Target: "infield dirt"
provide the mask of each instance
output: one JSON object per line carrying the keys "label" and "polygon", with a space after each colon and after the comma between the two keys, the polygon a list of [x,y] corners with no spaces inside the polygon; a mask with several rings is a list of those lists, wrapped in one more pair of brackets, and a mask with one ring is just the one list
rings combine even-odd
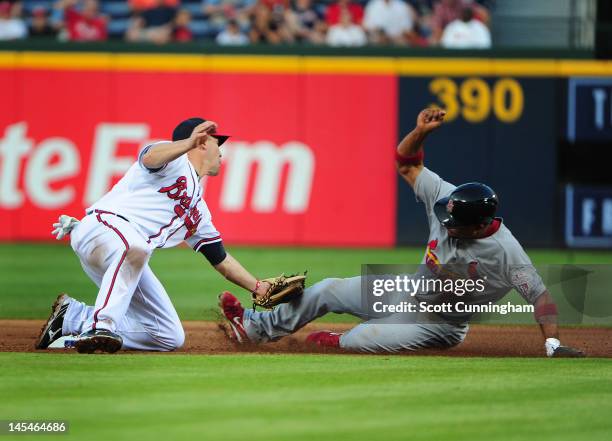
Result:
{"label": "infield dirt", "polygon": [[[260,345],[237,345],[227,338],[222,324],[211,322],[188,321],[183,323],[186,333],[185,346],[172,354],[220,354],[246,352],[277,353],[304,353],[339,352],[306,346],[304,341],[309,332],[325,329],[341,332],[353,326],[349,324],[314,323],[307,326],[292,336],[286,337],[277,342]],[[418,355],[438,355],[472,357],[543,357],[542,337],[537,326],[506,326],[472,325],[466,340],[461,344],[448,350],[431,350],[419,351]],[[561,329],[561,340],[564,344],[576,347],[585,351],[589,357],[601,357],[612,358],[612,328],[583,328],[578,327]],[[42,320],[0,320],[0,352],[35,352],[34,343],[42,325]],[[51,350],[55,353],[73,353],[73,350]],[[416,352],[405,352],[408,356]]]}

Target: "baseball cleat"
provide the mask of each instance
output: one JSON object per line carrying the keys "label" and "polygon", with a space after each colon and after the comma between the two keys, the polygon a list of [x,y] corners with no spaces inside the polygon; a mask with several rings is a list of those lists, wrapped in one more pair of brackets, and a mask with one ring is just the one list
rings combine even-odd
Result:
{"label": "baseball cleat", "polygon": [[62,328],[65,315],[71,299],[67,294],[61,293],[56,299],[51,308],[51,313],[45,325],[41,329],[35,348],[38,349],[46,349],[52,343],[62,337]]}
{"label": "baseball cleat", "polygon": [[329,331],[320,331],[309,334],[305,340],[307,344],[314,345],[321,347],[329,347],[338,348],[340,347],[339,342],[342,334]]}
{"label": "baseball cleat", "polygon": [[109,353],[114,353],[121,349],[123,342],[120,336],[106,329],[94,329],[86,332],[80,335],[74,344],[75,347],[79,353],[92,353],[99,351]]}
{"label": "baseball cleat", "polygon": [[249,340],[243,325],[243,321],[244,309],[238,299],[233,294],[228,291],[224,291],[219,297],[219,306],[223,315],[227,320],[232,330],[235,340],[239,343],[243,343]]}

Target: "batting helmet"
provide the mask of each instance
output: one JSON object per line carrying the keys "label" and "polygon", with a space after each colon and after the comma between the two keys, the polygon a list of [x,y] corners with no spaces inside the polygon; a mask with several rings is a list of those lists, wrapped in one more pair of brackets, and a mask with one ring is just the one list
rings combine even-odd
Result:
{"label": "batting helmet", "polygon": [[[175,141],[186,139],[190,137],[192,133],[194,128],[200,124],[206,122],[206,120],[199,117],[194,117],[185,120],[178,124],[173,131],[172,140]],[[218,139],[218,145],[221,145],[231,136],[227,135],[223,135],[215,133],[209,134]]]}
{"label": "batting helmet", "polygon": [[494,218],[498,204],[498,198],[494,191],[485,184],[473,182],[464,184],[459,186],[447,197],[441,199],[436,202],[434,207],[434,211],[438,219],[442,225],[448,228],[466,226],[473,226],[485,224],[489,224]]}

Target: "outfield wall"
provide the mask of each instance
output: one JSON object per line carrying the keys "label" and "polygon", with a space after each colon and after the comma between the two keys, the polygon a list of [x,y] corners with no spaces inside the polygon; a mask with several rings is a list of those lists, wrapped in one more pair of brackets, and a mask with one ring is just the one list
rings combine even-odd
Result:
{"label": "outfield wall", "polygon": [[[224,151],[225,163],[220,176],[206,180],[205,198],[227,243],[296,245],[389,246],[396,244],[422,244],[426,237],[426,219],[408,187],[397,179],[392,152],[400,136],[411,128],[418,110],[435,102],[449,110],[449,123],[427,143],[426,164],[453,183],[481,179],[496,188],[502,201],[501,214],[517,236],[530,246],[564,245],[563,186],[557,179],[557,144],[566,132],[567,78],[612,78],[612,63],[588,60],[368,57],[90,53],[0,51],[0,84],[4,84],[0,120],[0,240],[49,240],[50,225],[60,212],[78,216],[116,181],[136,157],[139,147],[151,140],[166,139],[177,121],[197,114],[217,121],[222,131],[235,135]],[[578,134],[592,123],[586,108],[573,132]],[[605,233],[603,216],[594,231]]]}

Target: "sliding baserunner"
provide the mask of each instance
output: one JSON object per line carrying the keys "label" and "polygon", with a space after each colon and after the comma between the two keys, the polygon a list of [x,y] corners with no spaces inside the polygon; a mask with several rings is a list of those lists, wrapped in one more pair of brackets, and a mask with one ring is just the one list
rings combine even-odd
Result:
{"label": "sliding baserunner", "polygon": [[[463,302],[476,304],[495,303],[515,288],[526,301],[534,306],[535,317],[542,331],[545,353],[549,356],[584,356],[581,351],[562,345],[559,340],[556,305],[524,250],[500,218],[495,217],[499,199],[492,189],[482,183],[468,183],[457,187],[445,181],[423,165],[423,142],[428,135],[442,125],[446,112],[438,109],[425,109],[418,115],[416,127],[400,142],[396,152],[397,169],[406,182],[412,187],[418,199],[424,203],[429,223],[430,232],[421,270],[428,271],[430,276],[444,277],[448,265],[464,267],[466,280],[486,276],[486,290],[478,296],[464,296]],[[433,313],[436,317],[420,312],[375,312],[362,301],[362,277],[344,279],[326,279],[306,289],[302,296],[271,311],[263,312],[244,310],[237,298],[227,291],[220,296],[220,306],[238,340],[258,343],[276,340],[294,332],[315,319],[329,312],[352,314],[366,321],[342,334],[325,331],[310,334],[306,341],[321,346],[337,347],[352,351],[373,352],[394,352],[427,348],[448,348],[463,342],[469,329],[469,316],[448,315]],[[417,304],[419,297],[407,296],[406,301]]]}

